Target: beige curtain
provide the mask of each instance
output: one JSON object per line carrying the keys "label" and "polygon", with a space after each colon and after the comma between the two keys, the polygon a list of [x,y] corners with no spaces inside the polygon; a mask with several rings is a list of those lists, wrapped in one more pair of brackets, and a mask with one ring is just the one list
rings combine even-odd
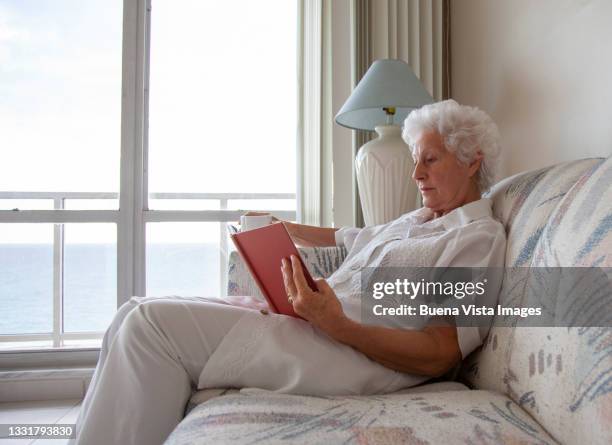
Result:
{"label": "beige curtain", "polygon": [[298,90],[298,124],[297,147],[297,221],[304,224],[315,225],[322,225],[322,198],[325,173],[322,167],[324,155],[322,148],[322,131],[324,78],[322,74],[324,49],[323,20],[324,5],[323,0],[298,0]]}
{"label": "beige curtain", "polygon": [[[409,63],[435,99],[440,100],[450,96],[449,53],[449,0],[299,0],[299,17],[298,98],[299,115],[297,144],[298,166],[297,191],[298,201],[297,218],[299,222],[313,225],[330,226],[334,221],[342,200],[342,224],[364,225],[353,166],[347,158],[354,159],[357,150],[373,136],[368,132],[354,131],[352,145],[348,140],[339,143],[335,137],[343,131],[333,122],[334,114],[375,59],[384,58],[400,58]],[[337,102],[340,95],[342,100],[333,106],[332,97]],[[351,206],[345,206],[346,200],[353,201]],[[344,150],[353,152],[344,158]],[[350,63],[352,69],[343,74]],[[350,62],[344,57],[350,52]],[[353,188],[347,193],[345,186]],[[332,167],[335,155],[337,163]]]}

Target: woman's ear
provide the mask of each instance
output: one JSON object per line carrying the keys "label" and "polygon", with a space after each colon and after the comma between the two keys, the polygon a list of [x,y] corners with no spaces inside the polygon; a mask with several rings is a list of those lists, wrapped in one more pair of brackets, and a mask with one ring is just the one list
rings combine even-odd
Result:
{"label": "woman's ear", "polygon": [[475,175],[478,171],[480,168],[483,157],[482,151],[478,150],[473,160],[472,161],[469,165],[469,176],[471,177]]}

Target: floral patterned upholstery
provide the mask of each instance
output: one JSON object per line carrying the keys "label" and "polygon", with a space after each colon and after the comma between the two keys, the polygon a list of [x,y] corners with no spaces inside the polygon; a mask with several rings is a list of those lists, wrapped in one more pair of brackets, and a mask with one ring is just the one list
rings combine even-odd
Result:
{"label": "floral patterned upholstery", "polygon": [[169,445],[190,444],[194,445],[235,443],[250,444],[298,443],[302,444],[343,443],[370,444],[438,444],[461,443],[496,444],[552,444],[556,443],[538,424],[515,403],[503,395],[488,391],[470,390],[454,390],[392,394],[376,396],[318,397],[289,395],[260,390],[243,390],[239,393],[216,398],[198,406],[181,422],[165,443]]}
{"label": "floral patterned upholstery", "polygon": [[[473,390],[454,382],[433,383],[381,396],[317,397],[286,395],[255,389],[212,389],[195,393],[187,409],[187,415],[167,440],[166,444],[235,443],[291,443],[427,444],[450,443],[510,444],[527,443],[612,443],[612,328],[532,328],[521,326],[521,319],[511,319],[508,327],[493,327],[483,346],[464,361],[459,377]],[[594,158],[565,163],[513,176],[496,185],[491,192],[495,216],[505,225],[508,237],[506,265],[515,268],[559,266],[612,267],[612,159]],[[347,255],[344,248],[300,249],[301,255],[312,272],[321,277],[328,277]],[[261,295],[237,255],[230,256],[228,295]],[[524,305],[527,298],[525,274],[510,271],[505,275],[500,297],[503,303]],[[612,314],[612,295],[600,300],[601,314]]]}
{"label": "floral patterned upholstery", "polygon": [[[518,268],[530,266],[532,254],[550,218],[551,214],[571,187],[588,171],[601,163],[601,159],[585,159],[577,161],[565,163],[512,176],[496,184],[489,195],[493,201],[493,211],[496,218],[505,225],[507,236],[506,271],[500,294],[500,304],[511,306],[516,305],[522,299],[525,283],[525,274]],[[470,356],[464,363],[462,377],[477,388],[494,390],[505,393],[509,390],[508,383],[514,377],[509,373],[510,347],[514,328],[504,326],[515,324],[518,320],[505,320],[505,324],[496,319],[481,349]]]}
{"label": "floral patterned upholstery", "polygon": [[[612,331],[610,320],[612,313],[612,297],[609,293],[612,263],[612,157],[593,165],[567,192],[551,215],[534,250],[531,267],[598,267],[607,274],[607,284],[601,284],[596,275],[578,276],[571,280],[571,287],[576,290],[567,296],[563,291],[557,294],[572,301],[555,300],[556,313],[562,307],[575,307],[572,317],[577,313],[585,314],[596,327],[549,328],[517,326],[514,332],[509,362],[506,392],[547,429],[555,432],[555,436],[568,443],[612,443]],[[575,298],[576,292],[580,293],[580,299]]]}

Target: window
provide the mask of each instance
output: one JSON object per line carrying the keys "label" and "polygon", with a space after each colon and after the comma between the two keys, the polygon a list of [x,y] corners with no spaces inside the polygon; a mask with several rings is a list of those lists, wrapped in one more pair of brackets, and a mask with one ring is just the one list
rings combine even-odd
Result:
{"label": "window", "polygon": [[3,157],[11,161],[0,163],[0,311],[9,316],[0,318],[0,352],[39,349],[57,350],[58,364],[68,348],[96,347],[117,308],[132,295],[217,295],[225,293],[226,263],[232,247],[224,225],[237,219],[247,209],[270,210],[283,219],[296,220],[297,0],[228,1],[222,0],[91,0],[87,2],[7,0],[0,5],[0,117],[3,124]]}
{"label": "window", "polygon": [[[297,1],[279,0],[251,1],[153,0],[151,13],[148,160],[149,208],[155,210],[172,208],[176,210],[295,210],[296,174],[297,73]],[[147,223],[147,295],[189,292],[193,295],[216,295],[225,293],[225,266],[232,244],[227,242],[224,224],[210,221],[199,223]],[[179,279],[173,271],[183,270]]]}
{"label": "window", "polygon": [[[0,3],[0,119],[2,127],[0,178],[0,250],[0,350],[59,347],[98,341],[117,301],[116,282],[116,223],[85,224],[77,221],[83,219],[113,221],[118,208],[121,111],[122,23],[122,1],[95,0],[84,2],[7,0]],[[92,209],[97,215],[75,215],[56,224],[47,217],[54,210]]]}
{"label": "window", "polygon": [[[113,192],[112,208],[118,209],[121,109],[121,28],[122,6],[119,0],[91,0],[86,2],[5,0],[0,5],[0,121],[2,125],[2,149],[4,162],[0,163],[0,191],[16,191],[29,201],[18,203],[29,209],[46,209],[55,200],[65,197],[61,192]],[[12,209],[19,206],[9,199],[0,199],[0,209]],[[101,204],[109,204],[104,200],[96,200]]]}

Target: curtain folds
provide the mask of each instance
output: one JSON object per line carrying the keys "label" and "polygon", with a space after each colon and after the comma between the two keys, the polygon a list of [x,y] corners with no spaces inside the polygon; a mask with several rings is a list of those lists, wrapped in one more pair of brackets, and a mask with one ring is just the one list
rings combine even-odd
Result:
{"label": "curtain folds", "polygon": [[[299,114],[297,145],[298,149],[297,222],[314,225],[329,226],[336,220],[352,219],[354,226],[364,226],[355,176],[350,174],[355,165],[332,165],[335,150],[349,150],[353,160],[359,147],[372,138],[373,132],[353,131],[352,147],[334,143],[334,134],[338,131],[333,120],[336,109],[332,109],[331,98],[335,92],[342,91],[345,82],[354,88],[374,60],[385,58],[395,58],[406,60],[436,101],[450,97],[450,58],[449,43],[450,29],[449,0],[299,0],[298,102]],[[336,44],[340,38],[350,40],[350,69],[345,80],[338,74],[341,70],[337,62],[339,54],[333,54],[332,49],[342,47]],[[350,195],[354,201],[352,218],[336,218],[333,202],[339,196],[345,197]],[[336,24],[347,18],[337,14],[350,14],[350,24],[345,28]],[[350,188],[351,194],[334,192],[334,183],[337,187]],[[345,2],[346,8],[338,7],[337,3],[332,8],[332,2]],[[334,176],[343,178],[341,184],[334,180]]]}

